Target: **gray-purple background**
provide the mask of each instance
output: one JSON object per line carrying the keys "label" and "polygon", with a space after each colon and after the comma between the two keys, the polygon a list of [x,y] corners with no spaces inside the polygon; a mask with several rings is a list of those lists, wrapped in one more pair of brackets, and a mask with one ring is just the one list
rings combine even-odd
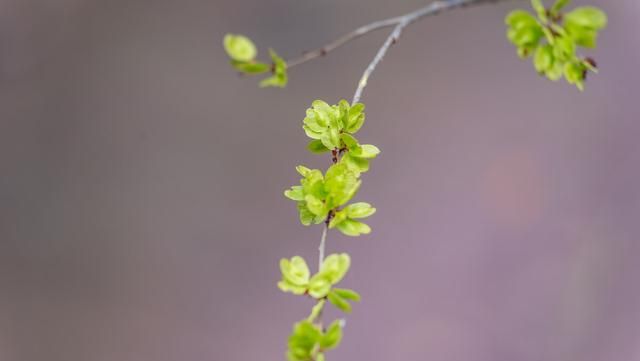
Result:
{"label": "gray-purple background", "polygon": [[[264,56],[269,45],[288,57],[319,46],[361,24],[413,10],[427,1],[339,0],[216,1],[212,0],[0,0],[0,361],[174,361],[283,360],[290,325],[307,314],[312,303],[278,291],[278,259],[302,254],[315,267],[320,228],[299,225],[294,204],[283,197],[282,190],[298,181],[294,165],[326,166],[330,159],[307,154],[301,121],[310,102],[318,97],[332,102],[351,97],[362,71],[386,36],[385,31],[369,35],[327,57],[292,70],[289,88],[260,90],[255,79],[240,79],[230,68],[220,43],[225,32],[246,33],[258,43]],[[527,1],[517,1],[452,12],[412,25],[372,77],[364,95],[368,118],[358,137],[383,149],[356,198],[378,206],[369,237],[349,238],[330,232],[327,251],[352,253],[352,270],[342,285],[360,290],[363,300],[349,317],[343,345],[328,355],[330,360],[526,361],[640,361],[640,101],[640,3],[636,0],[582,0],[575,3],[600,5],[611,17],[595,56],[601,69],[582,94],[564,83],[555,84],[537,77],[530,63],[519,61],[504,35],[503,15]]]}

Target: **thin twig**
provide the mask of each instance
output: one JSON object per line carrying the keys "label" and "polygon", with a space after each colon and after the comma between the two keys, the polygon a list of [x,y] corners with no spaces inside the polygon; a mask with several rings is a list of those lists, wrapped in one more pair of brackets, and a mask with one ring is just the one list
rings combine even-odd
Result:
{"label": "thin twig", "polygon": [[287,61],[287,68],[291,68],[300,65],[316,58],[321,57],[334,50],[346,44],[347,43],[373,31],[393,26],[397,24],[400,18],[400,17],[391,18],[374,22],[360,27],[348,33],[328,44],[320,48],[306,52],[298,58],[292,59]]}
{"label": "thin twig", "polygon": [[[300,65],[314,59],[325,55],[330,52],[355,39],[370,32],[380,29],[395,26],[393,30],[380,48],[371,62],[367,67],[360,80],[353,98],[352,104],[359,101],[370,76],[384,57],[391,46],[397,42],[404,28],[416,21],[428,16],[436,15],[443,11],[469,5],[477,5],[485,3],[504,1],[505,0],[438,0],[424,7],[404,15],[374,22],[359,28],[318,49],[305,53],[301,57],[287,61],[289,68]],[[319,270],[324,259],[329,218],[324,225],[319,247]],[[334,154],[333,162],[336,163],[337,159]]]}
{"label": "thin twig", "polygon": [[319,250],[319,260],[318,269],[319,271],[321,267],[324,259],[325,249],[326,240],[328,228],[328,222],[325,222],[324,227],[323,225],[323,230],[320,243],[318,250]]}
{"label": "thin twig", "polygon": [[362,93],[368,82],[370,76],[384,57],[390,47],[398,41],[402,33],[403,29],[412,23],[425,17],[439,14],[443,11],[453,9],[459,7],[471,5],[478,5],[484,3],[503,1],[501,0],[439,0],[431,3],[424,7],[402,16],[393,18],[396,22],[396,26],[387,38],[370,63],[365,70],[359,82],[352,101],[353,105],[361,99]]}

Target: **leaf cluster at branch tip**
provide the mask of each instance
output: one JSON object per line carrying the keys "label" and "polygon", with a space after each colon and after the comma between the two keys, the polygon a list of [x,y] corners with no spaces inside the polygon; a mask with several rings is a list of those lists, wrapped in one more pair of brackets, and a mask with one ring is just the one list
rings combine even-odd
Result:
{"label": "leaf cluster at branch tip", "polygon": [[303,176],[299,186],[293,186],[284,192],[285,196],[297,202],[300,220],[303,225],[318,224],[327,221],[329,228],[336,228],[346,235],[353,236],[371,233],[370,227],[357,219],[365,218],[375,213],[375,209],[369,203],[361,202],[348,205],[344,208],[339,209],[355,196],[361,184],[360,175],[369,170],[369,162],[381,152],[376,146],[369,144],[360,144],[354,135],[362,126],[365,120],[364,105],[360,103],[350,105],[345,99],[334,105],[330,105],[323,101],[317,99],[306,112],[306,116],[303,121],[303,130],[312,139],[307,148],[314,153],[333,152],[334,164],[323,174],[321,170],[299,166],[295,169]]}
{"label": "leaf cluster at branch tip", "polygon": [[535,15],[523,10],[515,10],[508,14],[505,21],[508,26],[507,37],[518,48],[518,53],[522,58],[533,57],[533,63],[537,72],[554,81],[564,77],[568,83],[573,84],[580,90],[584,90],[584,85],[588,72],[597,72],[597,66],[594,60],[577,54],[577,48],[595,48],[597,44],[598,32],[607,26],[607,16],[603,11],[595,7],[589,6],[579,7],[567,13],[563,13],[563,9],[569,4],[571,0],[557,0],[550,8],[546,8],[541,0],[531,0]]}
{"label": "leaf cluster at branch tip", "polygon": [[271,76],[264,79],[260,82],[260,87],[285,87],[288,81],[287,69],[287,65],[284,59],[279,56],[273,49],[269,49],[271,64],[260,62],[255,59],[258,53],[255,45],[249,38],[243,35],[232,34],[228,34],[224,36],[223,44],[226,52],[230,59],[231,64],[234,69],[243,74],[250,75],[256,75],[271,72]]}
{"label": "leaf cluster at branch tip", "polygon": [[292,333],[289,338],[287,356],[290,361],[300,361],[323,360],[325,351],[335,348],[341,342],[344,320],[336,320],[325,330],[315,322],[319,317],[327,300],[337,308],[346,313],[351,313],[351,301],[360,302],[360,295],[353,290],[333,287],[343,279],[350,267],[350,258],[347,253],[329,255],[324,261],[318,273],[310,277],[309,269],[304,259],[299,256],[295,256],[290,259],[281,259],[280,264],[282,278],[278,285],[283,292],[290,292],[297,295],[308,295],[317,301],[309,317],[295,324]]}

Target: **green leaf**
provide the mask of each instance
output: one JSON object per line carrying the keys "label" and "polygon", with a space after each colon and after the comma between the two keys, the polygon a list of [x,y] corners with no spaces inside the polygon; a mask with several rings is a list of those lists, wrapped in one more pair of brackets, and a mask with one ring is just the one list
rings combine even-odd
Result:
{"label": "green leaf", "polygon": [[316,139],[309,142],[307,146],[307,149],[313,153],[317,153],[318,154],[330,151],[327,147],[326,148],[322,142],[322,141]]}
{"label": "green leaf", "polygon": [[340,320],[336,320],[330,324],[322,338],[321,338],[319,343],[322,350],[328,350],[336,348],[340,344],[342,337],[342,329]]}
{"label": "green leaf", "polygon": [[343,210],[342,210],[335,212],[329,223],[329,228],[332,229],[342,222],[347,219],[347,212]]}
{"label": "green leaf", "polygon": [[542,74],[546,73],[553,65],[554,59],[553,53],[553,49],[551,45],[547,45],[537,48],[534,58],[534,65],[537,71]]}
{"label": "green leaf", "polygon": [[595,30],[599,30],[606,27],[608,22],[607,15],[603,11],[596,7],[590,6],[585,6],[583,7],[579,7],[566,14],[564,18],[566,23],[571,26],[578,26]]}
{"label": "green leaf", "polygon": [[342,133],[340,136],[346,147],[349,151],[355,150],[360,148],[360,146],[356,138],[354,137],[350,134],[346,133]]}
{"label": "green leaf", "polygon": [[241,35],[233,34],[226,34],[224,38],[223,43],[225,49],[230,58],[237,61],[242,62],[247,62],[252,60],[256,57],[257,53],[256,47],[250,39],[245,36]]}
{"label": "green leaf", "polygon": [[563,63],[559,61],[554,61],[554,65],[551,68],[547,69],[546,74],[547,78],[553,81],[556,81],[563,77],[564,69],[564,63]]}
{"label": "green leaf", "polygon": [[564,76],[568,83],[573,84],[580,90],[584,90],[584,81],[586,72],[586,68],[582,63],[578,62],[570,62],[565,65],[564,70]]}
{"label": "green leaf", "polygon": [[304,259],[299,256],[295,256],[290,259],[292,260],[285,259],[281,259],[280,264],[280,268],[282,275],[282,280],[278,283],[278,287],[285,292],[291,292],[298,295],[305,294],[307,286],[309,282],[309,269]]}
{"label": "green leaf", "polygon": [[369,163],[368,159],[364,158],[360,158],[355,156],[350,153],[345,153],[339,162],[345,165],[353,172],[358,175],[361,173],[367,172],[369,169]]}
{"label": "green leaf", "polygon": [[270,71],[270,65],[258,62],[248,61],[243,61],[231,60],[231,63],[234,68],[240,72],[251,75],[256,74],[264,73]]}
{"label": "green leaf", "polygon": [[318,274],[325,276],[331,284],[335,284],[342,280],[345,275],[350,267],[350,259],[349,255],[345,253],[339,254],[333,254],[325,258]]}
{"label": "green leaf", "polygon": [[365,115],[364,113],[365,105],[361,103],[357,103],[350,107],[347,115],[347,119],[345,123],[345,131],[352,134],[356,133],[362,126],[365,120]]}
{"label": "green leaf", "polygon": [[596,48],[597,44],[598,31],[596,30],[580,26],[576,26],[569,22],[565,24],[565,28],[572,38],[576,45],[588,48]]}
{"label": "green leaf", "polygon": [[574,41],[569,37],[558,37],[553,45],[554,53],[554,57],[560,59],[558,60],[564,61],[571,60],[575,58],[575,52],[576,50]]}
{"label": "green leaf", "polygon": [[346,301],[346,300],[336,293],[334,292],[330,292],[327,296],[329,302],[339,309],[346,313],[350,313],[352,309],[350,303]]}
{"label": "green leaf", "polygon": [[543,29],[539,26],[531,26],[529,27],[524,27],[517,29],[510,29],[507,34],[510,41],[515,45],[519,47],[532,47],[537,45],[543,35]]}
{"label": "green leaf", "polygon": [[324,203],[313,195],[309,194],[307,194],[304,199],[305,199],[306,205],[309,210],[314,214],[317,216],[326,216],[328,212],[328,209],[326,208]]}
{"label": "green leaf", "polygon": [[358,236],[362,234],[368,234],[371,232],[371,228],[367,225],[361,222],[349,219],[348,219],[336,226],[344,234],[350,236]]}
{"label": "green leaf", "polygon": [[528,12],[521,10],[514,10],[509,13],[505,18],[505,22],[508,26],[517,30],[518,29],[526,27],[537,26],[538,22],[535,17]]}
{"label": "green leaf", "polygon": [[273,62],[273,75],[270,77],[265,79],[260,82],[260,87],[285,87],[288,82],[287,65],[284,59],[279,56],[273,49],[268,49]]}
{"label": "green leaf", "polygon": [[350,153],[354,157],[367,159],[371,159],[376,157],[380,152],[379,148],[373,145],[369,144],[364,144],[355,149]]}
{"label": "green leaf", "polygon": [[327,202],[328,209],[332,209],[342,205],[349,201],[356,193],[361,183],[356,174],[344,163],[340,162],[340,163],[332,165],[327,171],[325,175],[324,190],[328,193]]}
{"label": "green leaf", "polygon": [[311,322],[306,319],[295,324],[292,332],[288,340],[288,346],[287,357],[289,361],[308,361],[312,359],[313,354],[321,341],[324,337],[320,329]]}
{"label": "green leaf", "polygon": [[295,201],[300,201],[304,200],[304,194],[303,190],[301,186],[292,186],[290,190],[285,190],[284,195],[288,198]]}
{"label": "green leaf", "polygon": [[347,289],[335,288],[331,291],[336,294],[342,298],[346,300],[351,300],[357,302],[359,302],[361,299],[360,295],[356,292],[350,289]]}
{"label": "green leaf", "polygon": [[326,274],[319,272],[310,279],[308,289],[309,295],[317,299],[325,297],[329,292],[331,288],[332,284],[330,277]]}
{"label": "green leaf", "polygon": [[297,166],[296,167],[296,171],[301,175],[304,177],[306,177],[310,174],[311,170],[305,166],[299,165]]}
{"label": "green leaf", "polygon": [[298,202],[297,204],[297,208],[299,212],[299,218],[301,223],[306,226],[310,225],[313,223],[315,223],[316,215],[315,215],[309,211],[307,207],[305,202]]}
{"label": "green leaf", "polygon": [[355,203],[348,205],[344,210],[346,211],[348,218],[364,218],[368,217],[372,215],[376,212],[376,209],[372,207],[369,203],[361,202],[357,202],[359,203]]}

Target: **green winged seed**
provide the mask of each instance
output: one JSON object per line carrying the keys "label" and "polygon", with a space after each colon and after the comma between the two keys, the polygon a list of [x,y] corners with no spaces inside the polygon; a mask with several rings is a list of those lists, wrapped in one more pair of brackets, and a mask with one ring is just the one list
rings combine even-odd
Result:
{"label": "green winged seed", "polygon": [[354,220],[348,219],[336,226],[343,234],[350,236],[358,236],[362,234],[368,234],[371,232],[371,228],[367,224]]}
{"label": "green winged seed", "polygon": [[285,190],[284,195],[288,198],[295,201],[301,201],[305,199],[304,194],[302,186],[292,186],[290,190]]}
{"label": "green winged seed", "polygon": [[307,146],[307,149],[313,153],[319,154],[322,153],[328,152],[329,150],[322,142],[322,141],[316,139],[309,142]]}
{"label": "green winged seed", "polygon": [[550,45],[546,45],[538,48],[536,51],[534,58],[534,65],[537,71],[542,74],[546,73],[553,65],[554,59],[553,53],[553,49]]}
{"label": "green winged seed", "polygon": [[346,147],[349,151],[353,151],[359,149],[360,147],[359,143],[358,143],[357,139],[350,134],[346,133],[342,133],[340,137],[341,137],[342,142],[344,143]]}
{"label": "green winged seed", "polygon": [[256,57],[257,53],[256,47],[251,40],[247,37],[242,35],[232,34],[226,34],[224,38],[223,43],[225,49],[230,58],[237,61],[243,62],[247,62],[252,60]]}
{"label": "green winged seed", "polygon": [[582,7],[579,7],[566,14],[564,18],[566,23],[575,26],[579,26],[591,29],[598,30],[602,29],[606,27],[608,22],[607,15],[603,11],[598,8],[591,6],[586,6]]}
{"label": "green winged seed", "polygon": [[312,359],[312,355],[317,348],[323,336],[323,335],[320,329],[308,320],[303,320],[294,325],[291,335],[289,336],[288,345],[287,357],[289,361],[308,361]]}
{"label": "green winged seed", "polygon": [[333,254],[325,258],[320,269],[319,274],[325,275],[328,279],[331,284],[335,284],[342,280],[348,270],[350,266],[350,256],[344,252],[340,254]]}
{"label": "green winged seed", "polygon": [[359,148],[354,150],[351,154],[354,157],[367,159],[371,159],[376,157],[380,152],[379,148],[373,145],[369,144],[364,144],[359,147]]}
{"label": "green winged seed", "polygon": [[278,283],[278,287],[285,292],[291,292],[298,295],[305,294],[309,280],[310,273],[307,265],[303,258],[298,256],[294,256],[290,260],[286,259],[281,259],[280,264],[280,268],[282,275],[282,280]]}
{"label": "green winged seed", "polygon": [[353,172],[357,175],[368,171],[370,166],[369,165],[369,160],[366,158],[354,156],[352,153],[346,153],[341,159],[340,163],[344,164]]}
{"label": "green winged seed", "polygon": [[508,14],[505,18],[505,23],[511,27],[511,28],[518,29],[525,27],[533,26],[538,25],[538,22],[534,16],[528,12],[521,10],[514,10]]}
{"label": "green winged seed", "polygon": [[317,216],[324,216],[328,213],[328,209],[326,208],[324,203],[319,199],[314,196],[314,195],[310,194],[306,195],[304,199],[305,199],[306,205],[309,210],[310,211]]}
{"label": "green winged seed", "polygon": [[364,218],[368,217],[372,215],[376,212],[376,209],[372,207],[369,203],[362,202],[354,203],[344,208],[349,218]]}

